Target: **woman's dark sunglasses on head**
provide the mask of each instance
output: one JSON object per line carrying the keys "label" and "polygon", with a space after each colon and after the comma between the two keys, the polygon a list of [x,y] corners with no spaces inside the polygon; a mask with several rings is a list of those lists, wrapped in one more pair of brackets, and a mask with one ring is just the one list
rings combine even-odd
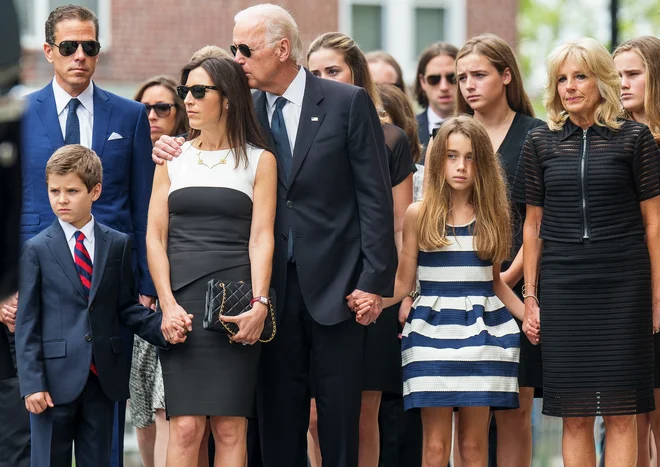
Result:
{"label": "woman's dark sunglasses on head", "polygon": [[168,117],[171,112],[171,108],[176,106],[175,104],[163,103],[159,103],[151,105],[144,103],[147,115],[149,115],[152,109],[155,111],[156,115],[160,118]]}
{"label": "woman's dark sunglasses on head", "polygon": [[68,56],[72,55],[77,51],[79,46],[82,46],[83,51],[85,55],[92,57],[97,55],[100,51],[101,46],[99,42],[91,40],[89,41],[80,41],[66,40],[60,42],[60,44],[51,43],[50,45],[53,46],[58,47],[59,51],[62,56]]}
{"label": "woman's dark sunglasses on head", "polygon": [[179,97],[184,101],[189,91],[195,99],[200,99],[204,98],[207,90],[217,90],[217,86],[198,85],[194,85],[189,87],[184,85],[178,85],[177,88],[177,93]]}

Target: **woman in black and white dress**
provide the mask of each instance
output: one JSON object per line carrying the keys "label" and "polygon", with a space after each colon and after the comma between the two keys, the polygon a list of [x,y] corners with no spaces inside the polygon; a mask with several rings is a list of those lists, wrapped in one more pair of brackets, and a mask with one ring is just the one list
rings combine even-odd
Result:
{"label": "woman in black and white dress", "polygon": [[[163,327],[166,334],[188,332],[187,341],[179,347],[161,353],[167,411],[170,418],[170,442],[168,448],[168,465],[197,466],[199,449],[208,415],[215,442],[215,465],[245,465],[246,417],[253,416],[260,346],[258,340],[270,307],[258,302],[238,319],[239,332],[233,337],[205,331],[202,327],[206,285],[210,279],[253,281],[253,295],[267,297],[271,274],[277,175],[275,157],[265,150],[245,74],[237,63],[230,59],[207,58],[191,62],[183,68],[179,95],[184,100],[192,131],[179,157],[156,169],[150,208],[147,241],[150,272],[155,283],[163,314]],[[194,315],[191,326],[186,314]]]}

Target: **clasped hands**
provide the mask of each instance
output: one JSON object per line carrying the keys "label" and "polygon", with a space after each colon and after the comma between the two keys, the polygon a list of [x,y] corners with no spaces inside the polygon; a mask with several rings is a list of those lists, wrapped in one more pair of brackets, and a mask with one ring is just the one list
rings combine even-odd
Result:
{"label": "clasped hands", "polygon": [[10,332],[15,332],[15,328],[16,316],[18,301],[18,293],[17,293],[0,302],[0,322],[6,325]]}
{"label": "clasped hands", "polygon": [[376,322],[377,319],[382,311],[383,298],[379,295],[364,292],[356,288],[352,293],[346,296],[347,303],[349,307],[356,315],[356,322],[365,326]]}
{"label": "clasped hands", "polygon": [[163,309],[161,329],[165,340],[171,344],[178,344],[186,341],[188,332],[192,331],[192,323],[193,315],[187,313],[179,304],[174,304],[173,306]]}
{"label": "clasped hands", "polygon": [[532,344],[535,345],[539,344],[541,339],[540,330],[540,311],[539,306],[534,297],[529,297],[525,299],[525,311],[522,326],[522,330]]}

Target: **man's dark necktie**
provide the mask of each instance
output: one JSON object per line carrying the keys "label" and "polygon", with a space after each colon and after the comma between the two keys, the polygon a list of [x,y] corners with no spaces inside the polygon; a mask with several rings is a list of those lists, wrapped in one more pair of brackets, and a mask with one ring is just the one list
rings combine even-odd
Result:
{"label": "man's dark necktie", "polygon": [[[80,231],[76,231],[74,235],[76,242],[74,249],[74,262],[88,301],[90,296],[93,267],[91,258],[83,242],[86,236]],[[92,356],[92,362],[89,369],[96,375],[98,376],[97,369]]]}
{"label": "man's dark necktie", "polygon": [[80,103],[80,102],[77,98],[73,98],[69,101],[68,108],[68,112],[65,131],[65,136],[64,140],[65,144],[80,144],[80,126],[78,117],[76,111]]}
{"label": "man's dark necktie", "polygon": [[[271,122],[271,132],[276,146],[277,156],[281,161],[284,168],[285,178],[288,182],[291,173],[292,159],[292,153],[283,115],[282,109],[288,102],[285,98],[280,96],[276,99],[275,108]],[[295,260],[293,249],[293,237],[291,228],[289,226],[287,250],[287,257],[289,262],[294,262]]]}

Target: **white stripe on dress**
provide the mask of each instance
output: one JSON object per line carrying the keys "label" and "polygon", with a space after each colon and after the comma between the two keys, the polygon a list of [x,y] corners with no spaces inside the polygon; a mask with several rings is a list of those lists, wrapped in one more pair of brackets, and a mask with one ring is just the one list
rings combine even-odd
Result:
{"label": "white stripe on dress", "polygon": [[418,266],[418,279],[422,281],[447,282],[492,282],[493,278],[492,271],[492,266],[434,266],[430,267],[422,266]]}
{"label": "white stripe on dress", "polygon": [[467,339],[479,335],[482,331],[487,331],[490,336],[497,337],[501,337],[519,333],[519,329],[516,323],[512,320],[502,324],[494,326],[486,326],[482,317],[478,317],[475,323],[469,326],[461,325],[432,325],[422,319],[414,319],[405,325],[402,333],[402,337],[407,337],[412,332],[434,339],[456,339],[454,340]]}
{"label": "white stripe on dress", "polygon": [[406,366],[407,364],[422,361],[444,361],[448,362],[457,361],[475,362],[484,361],[492,361],[518,363],[520,352],[519,348],[510,348],[506,349],[496,346],[483,345],[478,347],[469,347],[457,349],[447,348],[438,349],[431,347],[425,347],[419,346],[407,349],[402,352],[402,366]]}
{"label": "white stripe on dress", "polygon": [[404,395],[408,395],[414,392],[518,392],[518,377],[484,376],[421,376],[407,379],[404,383]]}
{"label": "white stripe on dress", "polygon": [[479,305],[484,306],[484,312],[498,311],[505,306],[497,296],[488,297],[478,296],[445,297],[431,296],[419,296],[413,304],[414,308],[421,306],[431,308],[435,311],[446,310],[465,310],[467,313],[473,311],[473,305]]}

